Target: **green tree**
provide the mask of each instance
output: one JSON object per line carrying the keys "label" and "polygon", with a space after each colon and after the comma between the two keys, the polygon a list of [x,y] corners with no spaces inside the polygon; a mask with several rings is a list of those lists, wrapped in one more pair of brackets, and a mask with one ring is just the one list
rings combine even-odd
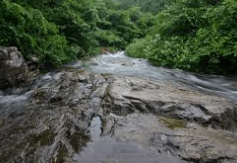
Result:
{"label": "green tree", "polygon": [[[2,0],[0,3],[0,42],[1,46],[17,46],[26,58],[32,55],[38,56],[41,62],[46,62],[54,66],[59,66],[64,62],[82,57],[86,55],[98,53],[99,46],[123,49],[135,38],[140,38],[145,36],[147,31],[147,27],[151,26],[152,18],[146,20],[139,8],[133,8],[125,10],[119,8],[121,4],[115,1],[109,0],[44,0],[40,1],[36,0]],[[139,13],[139,17],[135,15]]]}
{"label": "green tree", "polygon": [[[178,68],[196,72],[215,73],[219,74],[236,73],[237,69],[236,64],[236,36],[237,2],[234,0],[213,1],[207,0],[194,1],[196,0],[184,0],[175,2],[157,14],[155,20],[155,24],[145,38],[141,40],[137,40],[126,48],[127,54],[131,56],[141,56],[149,59],[153,63],[160,66]],[[136,49],[142,49],[140,52]]]}

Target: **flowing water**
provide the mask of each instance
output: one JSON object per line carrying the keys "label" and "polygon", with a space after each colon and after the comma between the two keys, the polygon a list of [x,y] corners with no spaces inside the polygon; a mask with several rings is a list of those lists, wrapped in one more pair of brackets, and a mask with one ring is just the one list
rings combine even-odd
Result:
{"label": "flowing water", "polygon": [[[127,57],[123,52],[118,52],[114,54],[104,54],[92,59],[85,63],[77,62],[64,65],[64,67],[73,67],[79,69],[85,69],[95,73],[101,73],[104,75],[121,75],[138,76],[142,78],[150,78],[162,81],[169,81],[175,84],[184,84],[196,89],[212,94],[223,96],[231,100],[235,103],[237,103],[237,81],[233,79],[221,76],[195,74],[175,69],[169,69],[152,66],[147,60]],[[97,116],[92,119],[89,129],[92,140],[82,152],[75,155],[73,159],[75,163],[83,162],[94,163],[100,162],[107,163],[123,162],[136,163],[141,163],[148,162],[153,163],[157,162],[176,163],[183,162],[178,158],[158,155],[157,150],[150,148],[143,149],[145,148],[131,142],[118,142],[110,137],[108,136],[101,136],[102,131],[101,130],[102,123],[100,117]],[[43,75],[30,87],[22,89],[10,89],[5,92],[0,92],[0,116],[2,119],[9,116],[13,118],[22,112],[27,105],[31,91],[37,88],[47,88],[53,82],[52,77],[52,73],[48,73]],[[0,118],[0,126],[3,122]]]}
{"label": "flowing water", "polygon": [[[184,84],[190,87],[206,93],[213,94],[226,97],[231,100],[235,103],[237,103],[237,81],[233,79],[221,76],[211,75],[195,74],[176,69],[169,69],[160,67],[156,67],[150,64],[147,60],[143,59],[133,58],[128,57],[122,52],[118,52],[114,54],[104,54],[92,59],[88,62],[84,63],[80,62],[70,63],[72,64],[65,65],[65,67],[71,67],[88,70],[95,73],[101,73],[104,75],[119,75],[138,76],[142,78],[151,78],[155,80],[164,81],[168,81],[174,84]],[[127,162],[131,163],[134,162],[138,163],[149,162],[155,162],[178,163],[182,161],[177,158],[159,156],[155,149],[144,149],[137,145],[130,143],[131,142],[125,143],[117,142],[112,139],[108,137],[103,137],[102,139],[98,139],[100,128],[101,123],[99,117],[93,119],[91,133],[94,138],[94,142],[89,145],[80,155],[76,155],[74,159],[78,162]]]}
{"label": "flowing water", "polygon": [[156,67],[150,64],[147,60],[127,57],[123,52],[118,52],[114,54],[104,54],[92,59],[90,62],[86,63],[89,66],[83,67],[81,62],[77,62],[69,65],[76,68],[87,69],[95,73],[115,74],[144,77],[145,78],[151,78],[157,80],[170,81],[174,83],[183,83],[193,88],[212,94],[223,96],[231,100],[237,104],[237,80],[235,79],[224,77],[222,76],[212,75],[196,74],[176,69],[169,69],[160,67]]}

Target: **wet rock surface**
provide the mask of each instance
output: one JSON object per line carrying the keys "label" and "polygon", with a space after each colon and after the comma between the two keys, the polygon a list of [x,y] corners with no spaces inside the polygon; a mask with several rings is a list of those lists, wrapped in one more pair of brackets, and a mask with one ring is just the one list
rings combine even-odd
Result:
{"label": "wet rock surface", "polygon": [[[169,82],[158,82],[154,80],[135,77],[121,76],[104,76],[80,70],[69,70],[40,76],[38,80],[44,83],[33,87],[34,89],[12,99],[12,101],[7,101],[8,96],[1,96],[0,101],[0,152],[1,162],[54,162],[122,162],[174,162],[236,162],[237,156],[236,111],[236,106],[228,100],[221,97],[213,96],[188,88],[183,85],[174,85]],[[101,118],[99,129],[91,130],[98,120],[92,118],[96,116]]]}
{"label": "wet rock surface", "polygon": [[[236,134],[227,131],[215,130],[211,128],[205,128],[197,124],[187,123],[182,126],[178,124],[180,120],[154,116],[150,114],[149,115],[139,114],[131,114],[121,119],[117,120],[113,127],[113,135],[117,140],[125,142],[129,140],[137,143],[142,145],[146,147],[151,146],[156,149],[159,154],[166,156],[173,156],[180,157],[183,161],[192,162],[236,162],[236,149],[237,145],[236,138]],[[171,122],[172,123],[172,127],[169,126]]]}
{"label": "wet rock surface", "polygon": [[24,85],[24,83],[28,83],[34,79],[38,74],[38,68],[36,63],[38,62],[38,58],[34,57],[30,60],[29,65],[34,67],[29,68],[25,61],[25,60],[22,55],[18,50],[16,47],[10,47],[6,48],[0,48],[0,89],[5,89],[8,87]]}
{"label": "wet rock surface", "polygon": [[[2,124],[1,122],[0,135],[0,162],[39,162],[63,162],[67,157],[70,158],[73,152],[77,152],[90,140],[89,135],[85,132],[89,125],[90,119],[90,114],[89,109],[83,106],[84,102],[79,103],[79,99],[85,98],[88,94],[82,95],[83,93],[88,91],[85,83],[78,82],[86,80],[82,74],[66,72],[62,73],[57,73],[51,76],[50,75],[51,80],[46,84],[28,93],[28,99],[26,94],[22,94],[23,100],[19,99],[18,102],[17,108],[11,108],[15,106],[9,100],[9,105],[12,107],[4,107],[8,104],[4,100],[5,105],[0,105]],[[78,89],[82,89],[80,94]],[[24,106],[20,105],[23,102]],[[9,98],[6,95],[5,98]]]}
{"label": "wet rock surface", "polygon": [[226,99],[221,97],[213,96],[193,90],[184,86],[180,84],[175,84],[171,82],[156,82],[148,79],[144,79],[133,77],[127,77],[121,76],[113,78],[115,79],[110,88],[111,99],[115,99],[113,101],[114,108],[113,106],[112,111],[113,113],[126,114],[130,112],[135,112],[152,113],[156,115],[160,115],[167,116],[175,118],[184,119],[191,122],[195,122],[204,125],[211,125],[214,127],[231,130],[235,130],[237,119],[237,113],[236,106]]}
{"label": "wet rock surface", "polygon": [[236,106],[229,101],[223,98],[215,96],[211,96],[188,88],[183,85],[175,85],[171,83],[159,82],[133,77],[127,77],[122,76],[118,77],[114,77],[114,82],[110,86],[110,97],[113,105],[105,108],[110,110],[110,115],[107,119],[107,124],[104,129],[105,134],[111,134],[119,141],[134,141],[146,147],[153,146],[161,154],[166,155],[177,156],[188,162],[236,162],[237,137],[236,132]]}
{"label": "wet rock surface", "polygon": [[[226,98],[208,93],[199,91],[184,84],[169,80],[156,80],[145,77],[136,77],[121,75],[112,75],[108,73],[98,74],[69,67],[65,70],[40,75],[35,81],[28,83],[28,87],[12,87],[0,93],[0,163],[30,163],[34,162],[39,163],[117,163],[158,163],[162,162],[169,163],[237,163],[237,116],[236,105]],[[28,71],[37,67],[37,60],[31,60],[28,65],[33,65]],[[120,61],[115,61],[122,67],[135,65],[128,63],[121,65]]]}
{"label": "wet rock surface", "polygon": [[0,51],[0,89],[2,89],[8,86],[11,86],[18,85],[21,83],[25,82],[28,76],[28,68],[23,57],[16,47],[11,47],[7,48],[1,48]]}

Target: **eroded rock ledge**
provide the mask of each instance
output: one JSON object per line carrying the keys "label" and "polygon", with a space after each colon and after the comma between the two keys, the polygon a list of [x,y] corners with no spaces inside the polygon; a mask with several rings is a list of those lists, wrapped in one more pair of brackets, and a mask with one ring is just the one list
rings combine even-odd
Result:
{"label": "eroded rock ledge", "polygon": [[[170,155],[179,157],[185,162],[208,162],[233,163],[237,161],[237,137],[236,133],[237,115],[236,106],[226,99],[221,97],[213,96],[185,87],[185,86],[167,82],[158,82],[153,80],[134,77],[100,75],[78,70],[69,70],[60,72],[48,74],[38,78],[34,84],[34,90],[26,95],[29,96],[28,103],[21,111],[15,112],[8,108],[0,106],[0,111],[2,116],[0,120],[0,162],[51,162],[55,163],[64,162],[73,162],[73,156],[81,150],[90,139],[88,129],[93,116],[99,116],[102,120],[103,125],[102,128],[103,135],[109,135],[119,141],[131,141],[140,144],[144,147],[153,146],[161,155]],[[46,75],[48,75],[46,85],[36,84],[39,81],[46,80]]]}

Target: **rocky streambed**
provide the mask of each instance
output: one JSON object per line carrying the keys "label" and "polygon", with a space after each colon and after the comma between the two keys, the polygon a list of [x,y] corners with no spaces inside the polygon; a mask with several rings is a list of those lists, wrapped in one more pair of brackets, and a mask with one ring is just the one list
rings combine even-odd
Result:
{"label": "rocky streambed", "polygon": [[[186,84],[187,78],[176,77],[181,73],[175,70],[164,69],[160,71],[143,60],[126,58],[122,53],[99,56],[86,64],[91,66],[83,67],[79,62],[65,66],[64,70],[39,75],[31,79],[27,76],[26,84],[17,84],[21,76],[16,79],[3,76],[8,85],[3,88],[0,94],[0,163],[33,163],[113,163],[169,163],[237,163],[237,108],[234,100],[234,82],[223,83],[219,82],[225,78],[216,77],[217,83],[213,82],[214,78],[207,80],[195,80],[199,87],[193,87],[195,81],[190,79],[190,84]],[[5,71],[9,66],[10,60],[14,60],[18,63],[19,58],[13,57],[5,59]],[[10,50],[1,51],[0,56],[7,55],[14,56]],[[16,74],[26,74],[36,72],[30,69]],[[18,64],[18,69],[26,66],[21,57],[22,64]],[[206,87],[210,80],[212,81],[212,90]],[[196,77],[191,74],[182,73],[184,77]],[[228,90],[223,88],[228,86],[221,84],[229,84]],[[216,94],[217,90],[222,93]],[[154,70],[148,71],[151,67]],[[231,96],[222,96],[226,94]]]}

